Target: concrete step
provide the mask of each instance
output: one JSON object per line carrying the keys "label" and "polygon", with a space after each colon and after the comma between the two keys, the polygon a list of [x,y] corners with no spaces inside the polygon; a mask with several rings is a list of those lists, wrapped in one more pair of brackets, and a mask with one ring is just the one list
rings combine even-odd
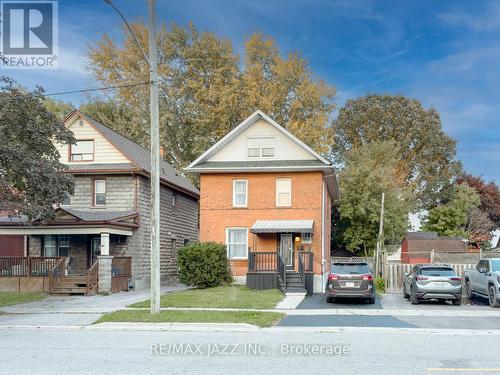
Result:
{"label": "concrete step", "polygon": [[57,287],[52,290],[52,294],[85,294],[87,290],[87,288],[85,287]]}

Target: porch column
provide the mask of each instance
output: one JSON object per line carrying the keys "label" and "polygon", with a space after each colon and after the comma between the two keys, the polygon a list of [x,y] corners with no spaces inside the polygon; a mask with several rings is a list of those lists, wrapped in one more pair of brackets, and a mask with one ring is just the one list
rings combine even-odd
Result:
{"label": "porch column", "polygon": [[99,276],[98,285],[98,289],[99,293],[111,293],[112,275],[112,262],[113,256],[109,256],[109,233],[101,233],[100,236],[101,240],[100,251],[100,255],[98,256],[99,268],[98,272]]}
{"label": "porch column", "polygon": [[100,236],[101,241],[100,250],[100,255],[109,255],[109,233],[101,233]]}

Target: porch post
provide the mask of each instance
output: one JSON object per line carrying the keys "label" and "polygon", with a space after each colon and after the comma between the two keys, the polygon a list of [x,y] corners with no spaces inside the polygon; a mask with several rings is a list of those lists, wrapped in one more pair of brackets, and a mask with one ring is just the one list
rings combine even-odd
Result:
{"label": "porch post", "polygon": [[113,256],[109,256],[109,233],[101,233],[100,235],[101,239],[100,254],[98,257],[99,266],[98,275],[98,287],[99,293],[111,293],[112,275],[112,262]]}

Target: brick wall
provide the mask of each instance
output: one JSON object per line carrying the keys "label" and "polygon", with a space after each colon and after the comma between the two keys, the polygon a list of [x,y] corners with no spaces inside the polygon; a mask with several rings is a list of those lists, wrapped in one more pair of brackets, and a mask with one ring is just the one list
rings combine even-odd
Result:
{"label": "brick wall", "polygon": [[[292,173],[261,173],[239,174],[201,174],[200,179],[201,200],[200,205],[200,240],[226,243],[226,227],[245,227],[249,229],[248,246],[257,251],[274,251],[277,247],[276,235],[270,236],[254,236],[250,233],[250,229],[256,220],[289,219],[314,219],[314,228],[312,249],[314,253],[314,273],[321,274],[321,240],[322,236],[321,227],[322,188],[323,184],[322,172],[294,172]],[[292,206],[286,208],[276,207],[276,178],[292,178]],[[248,179],[248,208],[232,208],[232,199],[233,179]],[[232,260],[231,265],[234,276],[246,275],[247,270],[247,260]],[[325,207],[326,254],[329,254],[329,238],[330,228],[329,207]],[[325,203],[329,206],[329,198]]]}

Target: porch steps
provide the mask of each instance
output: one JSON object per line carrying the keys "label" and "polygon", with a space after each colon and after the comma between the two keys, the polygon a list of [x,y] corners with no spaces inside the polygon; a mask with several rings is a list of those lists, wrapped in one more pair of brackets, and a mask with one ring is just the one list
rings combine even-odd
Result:
{"label": "porch steps", "polygon": [[87,280],[86,276],[79,276],[72,275],[68,276],[64,276],[58,280],[56,285],[52,290],[51,294],[62,295],[85,295],[87,291]]}
{"label": "porch steps", "polygon": [[[291,271],[287,271],[286,276],[287,282],[286,289],[286,293],[305,293],[306,291],[304,287],[304,284],[299,273],[297,272]],[[283,285],[283,281],[281,277],[280,278],[279,276],[278,281],[281,287]]]}

